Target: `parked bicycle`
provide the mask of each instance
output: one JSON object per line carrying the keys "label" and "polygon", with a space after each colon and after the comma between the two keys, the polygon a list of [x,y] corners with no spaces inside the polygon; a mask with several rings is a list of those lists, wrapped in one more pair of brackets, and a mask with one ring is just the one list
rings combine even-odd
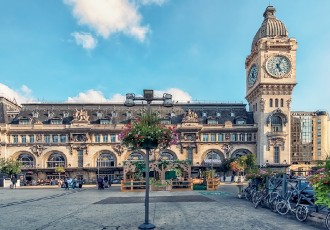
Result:
{"label": "parked bicycle", "polygon": [[[277,212],[282,215],[285,215],[289,213],[289,212],[295,214],[295,215],[297,219],[298,220],[302,222],[306,220],[308,216],[309,211],[307,206],[305,205],[300,204],[301,197],[300,194],[293,194],[293,192],[292,191],[288,191],[286,197],[286,199],[277,203],[276,208]],[[298,199],[296,204],[295,205],[291,205],[291,202],[290,202],[293,196],[296,196],[294,195],[298,196]]]}

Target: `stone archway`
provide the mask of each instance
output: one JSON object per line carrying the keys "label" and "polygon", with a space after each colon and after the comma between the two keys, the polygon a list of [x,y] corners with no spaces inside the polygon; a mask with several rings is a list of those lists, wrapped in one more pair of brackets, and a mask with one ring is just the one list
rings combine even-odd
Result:
{"label": "stone archway", "polygon": [[218,166],[222,163],[225,158],[223,152],[217,149],[209,149],[203,154],[202,155],[201,159],[202,165],[207,166]]}
{"label": "stone archway", "polygon": [[108,167],[116,167],[117,165],[117,158],[115,154],[111,151],[107,150],[101,150],[94,154],[94,161],[95,167],[105,168]]}
{"label": "stone archway", "polygon": [[231,158],[235,159],[241,156],[246,155],[252,154],[252,152],[250,150],[241,148],[239,149],[238,149],[232,152],[234,153],[231,154]]}

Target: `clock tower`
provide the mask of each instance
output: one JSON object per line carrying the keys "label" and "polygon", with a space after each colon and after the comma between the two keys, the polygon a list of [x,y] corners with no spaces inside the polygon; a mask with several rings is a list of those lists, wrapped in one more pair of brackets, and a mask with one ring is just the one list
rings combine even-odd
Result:
{"label": "clock tower", "polygon": [[251,54],[246,59],[245,63],[246,73],[246,98],[249,104],[249,110],[253,112],[254,116],[254,120],[258,128],[257,141],[257,161],[258,165],[267,165],[271,167],[284,167],[290,165],[290,107],[293,89],[296,84],[296,55],[297,43],[294,38],[289,38],[287,29],[283,23],[275,17],[276,9],[272,6],[268,6],[263,14],[264,19],[252,42]]}

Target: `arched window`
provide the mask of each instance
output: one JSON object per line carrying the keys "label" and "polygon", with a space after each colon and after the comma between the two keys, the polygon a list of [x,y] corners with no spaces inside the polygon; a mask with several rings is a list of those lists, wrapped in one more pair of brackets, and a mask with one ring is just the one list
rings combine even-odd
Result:
{"label": "arched window", "polygon": [[214,151],[210,151],[210,153],[209,151],[204,159],[204,164],[209,166],[214,165],[212,166],[216,165],[220,165],[222,161],[220,154]]}
{"label": "arched window", "polygon": [[278,99],[275,99],[275,107],[279,107],[278,103]]}
{"label": "arched window", "polygon": [[272,132],[281,132],[282,130],[282,120],[280,116],[272,116],[271,121],[271,126]]}
{"label": "arched window", "polygon": [[144,160],[144,156],[140,153],[136,152],[134,152],[130,154],[128,158],[128,160],[132,161],[136,161],[140,160],[142,161]]}
{"label": "arched window", "polygon": [[283,107],[284,107],[284,101],[282,97],[280,100],[280,106]]}
{"label": "arched window", "polygon": [[114,167],[115,165],[115,160],[112,154],[110,153],[101,153],[98,158],[97,161],[97,167]]}
{"label": "arched window", "polygon": [[31,168],[35,167],[35,165],[33,157],[28,153],[23,153],[18,156],[17,161],[21,164],[21,168]]}
{"label": "arched window", "polygon": [[47,164],[47,166],[48,168],[63,167],[67,166],[66,165],[65,159],[64,156],[59,153],[53,153],[53,155],[52,153],[48,159]]}
{"label": "arched window", "polygon": [[270,107],[273,107],[273,99],[270,99],[269,104]]}
{"label": "arched window", "polygon": [[162,160],[171,161],[173,161],[175,158],[172,153],[164,151],[163,150],[160,154],[159,158]]}

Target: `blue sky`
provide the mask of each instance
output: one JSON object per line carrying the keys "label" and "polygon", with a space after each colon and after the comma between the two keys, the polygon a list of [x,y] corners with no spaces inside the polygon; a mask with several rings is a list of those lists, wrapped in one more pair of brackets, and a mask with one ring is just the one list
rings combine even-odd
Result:
{"label": "blue sky", "polygon": [[184,101],[190,100],[232,102],[245,102],[245,58],[250,52],[252,39],[263,21],[263,12],[270,2],[277,10],[276,15],[286,26],[290,36],[298,40],[297,63],[297,85],[294,90],[292,106],[292,110],[330,110],[330,47],[328,43],[330,36],[329,0],[312,1],[308,0],[246,0],[242,1],[222,0],[53,0],[12,0],[8,1],[2,0],[0,4],[0,95],[22,102],[31,101],[61,102],[65,101],[100,102],[121,100],[126,93],[142,94],[143,89],[154,89],[160,93],[165,91],[173,94],[175,100]]}

